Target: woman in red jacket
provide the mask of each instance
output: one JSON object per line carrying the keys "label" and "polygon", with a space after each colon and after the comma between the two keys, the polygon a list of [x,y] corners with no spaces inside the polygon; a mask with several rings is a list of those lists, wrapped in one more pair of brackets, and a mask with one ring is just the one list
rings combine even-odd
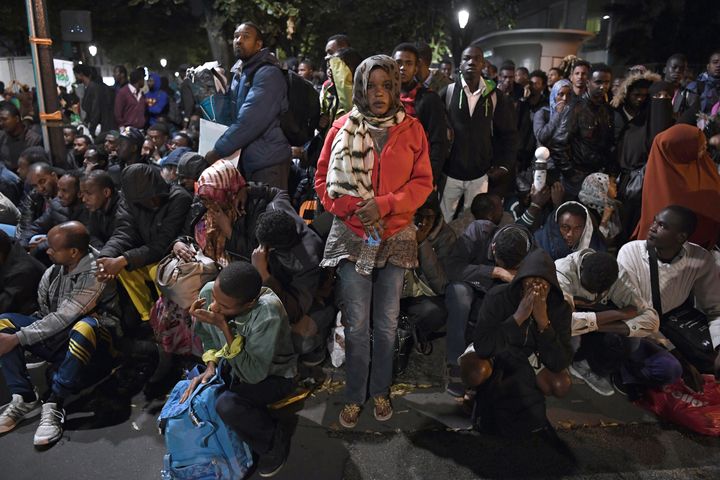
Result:
{"label": "woman in red jacket", "polygon": [[[340,414],[340,423],[347,428],[354,428],[368,393],[374,400],[374,417],[379,421],[389,420],[393,412],[389,396],[392,374],[393,350],[400,307],[400,298],[405,270],[416,266],[417,256],[416,229],[412,221],[416,209],[423,204],[432,190],[432,173],[427,142],[422,125],[415,119],[405,114],[400,101],[400,79],[396,62],[388,56],[378,55],[367,58],[357,69],[354,78],[352,111],[334,122],[327,136],[318,163],[314,187],[323,205],[334,217],[321,266],[337,268],[346,343],[346,404]],[[373,333],[372,350],[370,343],[371,317]]]}

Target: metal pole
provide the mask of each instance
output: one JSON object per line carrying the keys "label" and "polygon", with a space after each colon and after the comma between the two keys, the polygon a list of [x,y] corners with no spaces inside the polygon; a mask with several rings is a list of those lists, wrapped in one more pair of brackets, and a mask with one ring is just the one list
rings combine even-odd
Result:
{"label": "metal pole", "polygon": [[36,87],[36,91],[38,98],[39,113],[45,149],[50,152],[54,163],[62,162],[65,154],[62,133],[62,116],[59,107],[52,52],[52,45],[44,0],[25,0],[28,19],[28,26]]}

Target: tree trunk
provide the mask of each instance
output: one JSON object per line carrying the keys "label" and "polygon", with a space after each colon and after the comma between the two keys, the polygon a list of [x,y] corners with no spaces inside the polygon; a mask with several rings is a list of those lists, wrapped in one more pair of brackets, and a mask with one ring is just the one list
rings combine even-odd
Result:
{"label": "tree trunk", "polygon": [[212,0],[203,0],[203,8],[205,16],[205,26],[207,33],[212,56],[214,60],[218,61],[228,72],[234,63],[230,53],[230,46],[228,41],[224,36],[223,28],[226,18],[221,15],[214,9]]}

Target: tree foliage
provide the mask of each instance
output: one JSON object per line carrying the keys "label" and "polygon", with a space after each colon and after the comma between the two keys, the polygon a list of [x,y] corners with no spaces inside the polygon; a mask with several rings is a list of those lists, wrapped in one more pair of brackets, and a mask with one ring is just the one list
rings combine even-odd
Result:
{"label": "tree foliage", "polygon": [[[233,26],[247,20],[255,22],[263,29],[268,47],[278,47],[289,56],[308,56],[317,60],[323,57],[326,38],[333,34],[344,33],[350,36],[353,47],[365,54],[388,52],[400,41],[411,41],[422,39],[437,46],[440,52],[447,43],[446,25],[450,16],[455,15],[444,0],[427,0],[420,9],[417,2],[412,0],[368,0],[361,2],[346,0],[294,0],[288,1],[254,0],[128,0],[131,5],[175,10],[194,6],[201,7],[205,21],[202,27],[214,31],[223,36],[225,45],[229,49]],[[222,19],[222,24],[211,24],[206,21],[210,14]]]}
{"label": "tree foliage", "polygon": [[[231,44],[234,26],[245,20],[253,21],[264,30],[267,46],[277,47],[282,54],[289,56],[306,56],[317,61],[323,58],[326,39],[335,33],[344,33],[350,36],[353,47],[365,55],[382,52],[389,53],[398,42],[423,40],[433,46],[436,61],[467,39],[460,40],[454,5],[446,0],[428,0],[421,2],[414,0],[292,0],[286,1],[264,0],[105,0],[101,2],[88,2],[84,0],[66,0],[47,3],[54,38],[59,38],[59,12],[63,9],[89,9],[92,13],[95,41],[107,58],[130,65],[156,64],[160,57],[167,58],[170,64],[193,63],[216,59],[227,65],[232,63]],[[506,26],[517,0],[475,2],[471,18],[496,18],[496,23]],[[20,0],[6,0],[2,5],[0,13],[11,7],[13,11],[1,17],[6,18],[24,17],[24,2]],[[25,22],[18,22],[14,37],[9,31],[0,36],[6,44],[13,39],[23,48],[26,44]],[[471,33],[471,24],[464,33],[468,37]],[[13,45],[15,52],[23,49]],[[62,42],[56,42],[59,51]]]}
{"label": "tree foliage", "polygon": [[[27,22],[25,14],[25,6],[23,0],[3,0],[0,4],[0,36],[0,56],[2,56],[3,52],[12,56],[20,56],[29,55],[28,30]],[[10,21],[7,19],[16,19],[16,21]]]}
{"label": "tree foliage", "polygon": [[680,52],[687,54],[691,63],[704,65],[711,52],[718,47],[717,34],[720,29],[720,3],[716,0],[686,0],[668,1],[646,0],[628,0],[622,3],[615,3],[607,10],[612,19],[614,32],[610,46],[610,52],[613,63],[624,64],[647,63],[664,63],[670,55]]}
{"label": "tree foliage", "polygon": [[516,24],[517,17],[519,12],[520,0],[497,0],[493,1],[488,1],[476,2],[475,7],[476,12],[479,18],[493,22],[495,26],[498,30],[512,29]]}

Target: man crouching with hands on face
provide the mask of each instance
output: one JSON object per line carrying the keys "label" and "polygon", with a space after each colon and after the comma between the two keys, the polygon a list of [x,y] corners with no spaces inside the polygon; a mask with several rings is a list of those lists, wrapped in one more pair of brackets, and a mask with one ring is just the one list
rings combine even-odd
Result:
{"label": "man crouching with hands on face", "polygon": [[189,310],[195,321],[194,328],[202,342],[204,351],[203,358],[207,368],[204,374],[193,379],[181,400],[183,403],[200,382],[205,383],[214,376],[220,359],[224,358],[229,369],[227,382],[229,389],[218,398],[216,408],[220,417],[259,456],[258,467],[259,474],[264,477],[272,476],[280,470],[286,461],[289,446],[277,421],[270,415],[267,406],[289,395],[294,390],[293,379],[296,373],[296,360],[286,313],[279,298],[270,288],[263,287],[259,272],[248,262],[233,262],[223,269],[214,282],[207,283]]}
{"label": "man crouching with hands on face", "polygon": [[562,397],[569,391],[571,380],[567,370],[573,354],[570,342],[571,334],[571,307],[565,301],[557,280],[554,262],[544,251],[538,249],[531,252],[520,265],[517,274],[511,283],[497,286],[489,291],[478,315],[474,337],[473,349],[469,347],[460,360],[464,384],[477,388],[476,412],[480,417],[480,427],[507,436],[519,436],[546,430],[549,426],[545,412],[545,395]]}

